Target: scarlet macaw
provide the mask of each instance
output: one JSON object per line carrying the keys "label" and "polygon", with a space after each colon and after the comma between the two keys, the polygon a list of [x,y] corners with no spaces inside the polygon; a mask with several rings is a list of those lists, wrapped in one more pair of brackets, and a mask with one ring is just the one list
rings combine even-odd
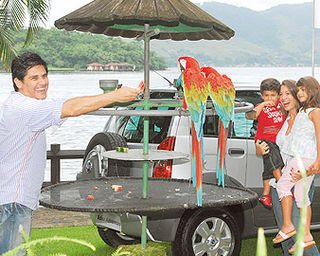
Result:
{"label": "scarlet macaw", "polygon": [[218,185],[224,186],[224,180],[225,160],[227,139],[229,130],[230,121],[234,119],[234,107],[235,91],[234,86],[230,78],[225,75],[220,75],[214,68],[210,67],[202,67],[201,71],[205,76],[207,80],[208,94],[212,100],[215,110],[219,117],[219,129],[218,148],[216,170],[216,174],[218,181]]}
{"label": "scarlet macaw", "polygon": [[198,62],[194,59],[190,57],[180,57],[178,61],[181,72],[178,82],[183,89],[184,93],[183,105],[185,109],[189,109],[191,120],[192,148],[192,173],[193,183],[197,191],[197,202],[200,207],[202,204],[202,171],[204,159],[203,136],[203,127],[205,119],[206,105],[209,95],[214,105],[215,110],[219,117],[219,129],[218,148],[216,174],[218,181],[218,185],[224,186],[224,177],[225,163],[226,145],[230,121],[234,119],[234,107],[235,91],[234,86],[230,78],[225,75],[220,75],[213,67],[205,67],[201,68]]}
{"label": "scarlet macaw", "polygon": [[191,162],[192,168],[192,174],[193,184],[196,188],[197,192],[197,202],[200,207],[202,204],[202,170],[204,158],[203,139],[203,125],[205,120],[205,116],[207,96],[207,92],[205,79],[200,70],[200,66],[198,62],[194,59],[190,57],[181,57],[178,59],[179,67],[180,65],[181,74],[178,80],[183,89],[184,93],[184,108],[189,110],[190,115],[191,119],[192,151],[192,158]]}

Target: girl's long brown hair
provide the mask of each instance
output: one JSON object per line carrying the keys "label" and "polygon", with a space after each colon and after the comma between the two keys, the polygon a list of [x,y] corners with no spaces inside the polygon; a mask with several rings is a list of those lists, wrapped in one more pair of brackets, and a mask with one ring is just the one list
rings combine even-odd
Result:
{"label": "girl's long brown hair", "polygon": [[320,103],[320,85],[319,83],[314,77],[310,76],[307,76],[300,78],[297,83],[296,82],[297,87],[304,87],[308,96],[306,101],[300,104],[304,111],[305,110],[308,108],[313,107],[319,107]]}

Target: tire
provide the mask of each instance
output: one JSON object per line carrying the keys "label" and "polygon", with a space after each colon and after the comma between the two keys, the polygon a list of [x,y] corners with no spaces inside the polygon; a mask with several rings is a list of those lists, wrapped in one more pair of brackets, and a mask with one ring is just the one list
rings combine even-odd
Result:
{"label": "tire", "polygon": [[99,133],[93,136],[88,145],[85,151],[83,164],[82,171],[77,177],[77,179],[84,179],[97,178],[103,176],[107,177],[118,176],[129,176],[129,171],[128,164],[124,161],[120,161],[112,159],[105,161],[102,156],[103,152],[116,149],[116,147],[127,147],[127,144],[124,138],[117,133]]}
{"label": "tire", "polygon": [[[129,171],[128,164],[124,161],[119,161],[111,159],[108,159],[108,161],[103,161],[102,153],[109,150],[113,150],[117,147],[127,147],[127,144],[124,138],[118,134],[112,133],[106,132],[108,133],[99,133],[93,136],[88,145],[85,151],[82,172],[76,179],[80,179],[97,178],[103,176],[109,177],[116,176],[129,176]],[[112,247],[116,247],[120,245],[128,245],[138,243],[139,241],[135,239],[122,234],[116,231],[109,229],[101,227],[97,227],[99,235],[104,242]]]}
{"label": "tire", "polygon": [[112,247],[117,247],[121,245],[127,245],[136,244],[140,242],[140,241],[135,238],[130,237],[122,234],[116,231],[106,228],[98,227],[98,232],[102,240],[107,244]]}
{"label": "tire", "polygon": [[178,256],[182,255],[187,256],[191,256],[195,255],[200,256],[237,256],[240,254],[241,244],[241,238],[239,228],[233,216],[228,211],[221,209],[206,209],[202,208],[195,211],[188,212],[181,218],[172,248],[173,255]]}

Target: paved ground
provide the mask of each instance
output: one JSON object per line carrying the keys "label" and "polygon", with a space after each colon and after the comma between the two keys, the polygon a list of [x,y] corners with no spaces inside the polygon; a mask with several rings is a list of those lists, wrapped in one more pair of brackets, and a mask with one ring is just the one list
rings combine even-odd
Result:
{"label": "paved ground", "polygon": [[73,226],[92,225],[91,219],[90,218],[89,213],[85,213],[68,211],[63,211],[41,207],[34,211],[33,214],[32,227],[35,228],[61,227],[66,226]]}

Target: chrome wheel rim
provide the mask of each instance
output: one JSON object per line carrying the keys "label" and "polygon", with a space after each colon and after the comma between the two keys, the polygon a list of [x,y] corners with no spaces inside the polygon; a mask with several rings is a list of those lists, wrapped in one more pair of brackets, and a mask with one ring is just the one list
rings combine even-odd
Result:
{"label": "chrome wheel rim", "polygon": [[234,240],[230,229],[226,222],[219,218],[215,217],[210,218],[206,219],[199,224],[194,233],[192,237],[192,245],[194,253],[197,256],[207,255],[208,256],[231,256],[234,246]]}
{"label": "chrome wheel rim", "polygon": [[104,176],[107,171],[108,167],[108,161],[104,160],[103,155],[104,152],[106,152],[106,149],[101,145],[96,145],[88,154],[86,158],[84,163],[85,171],[88,173],[93,172],[96,170],[98,171],[98,175],[100,176]]}

